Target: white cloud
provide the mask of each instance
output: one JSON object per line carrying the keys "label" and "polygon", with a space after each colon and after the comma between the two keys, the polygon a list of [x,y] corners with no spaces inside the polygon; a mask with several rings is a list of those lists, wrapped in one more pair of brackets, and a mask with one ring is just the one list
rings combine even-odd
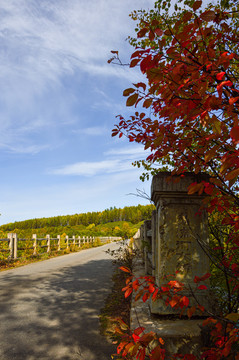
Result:
{"label": "white cloud", "polygon": [[[128,58],[129,47],[124,40],[132,31],[135,25],[128,15],[131,10],[138,8],[139,4],[144,8],[151,4],[151,0],[131,0],[130,4],[127,0],[93,0],[89,1],[81,0],[8,0],[0,2],[0,80],[1,84],[0,101],[0,131],[2,135],[1,147],[12,147],[12,151],[16,151],[31,142],[30,135],[36,131],[48,130],[52,123],[60,123],[64,117],[70,122],[70,109],[74,107],[75,101],[68,92],[64,99],[59,98],[58,102],[54,104],[54,94],[56,99],[60,96],[61,90],[65,92],[63,79],[72,77],[72,81],[77,81],[79,87],[84,84],[85,76],[90,76],[93,85],[101,86],[94,80],[96,76],[102,79],[111,78],[124,79],[137,81],[137,71],[123,67],[107,64],[107,59],[110,55],[110,50],[120,49],[123,57]],[[117,113],[121,111],[122,104],[116,104],[112,98],[105,96],[104,101],[92,99],[91,105],[95,109],[101,108],[114,109]],[[99,128],[94,127],[92,135],[100,132]],[[41,112],[42,123],[40,125],[37,119]],[[40,102],[47,99],[48,103],[45,107]],[[42,143],[37,148],[45,148],[46,144]],[[34,144],[30,144],[29,151]],[[54,107],[55,113],[51,112]]]}
{"label": "white cloud", "polygon": [[52,174],[61,175],[75,175],[92,176],[100,174],[120,172],[122,172],[126,171],[130,169],[131,164],[124,161],[121,161],[116,159],[114,160],[105,160],[97,162],[80,162],[64,166],[64,167],[57,169],[56,169],[51,172]]}
{"label": "white cloud", "polygon": [[104,127],[94,126],[96,127],[90,127],[77,130],[75,130],[72,132],[85,135],[94,136],[98,136],[103,134],[108,131],[108,129]]}
{"label": "white cloud", "polygon": [[8,144],[1,144],[0,142],[0,147],[4,147],[9,153],[26,154],[36,154],[40,152],[49,148],[49,146],[47,145],[34,145],[28,146],[19,144],[16,146],[15,146],[11,144],[7,145]]}
{"label": "white cloud", "polygon": [[[2,2],[0,6],[0,41],[1,47],[0,62],[2,71],[1,76],[7,73],[20,72],[31,81],[37,81],[39,86],[43,78],[52,81],[57,81],[59,76],[65,73],[72,73],[77,69],[91,73],[103,75],[124,76],[125,72],[121,68],[107,65],[107,54],[116,47],[123,47],[123,41],[131,31],[134,25],[128,17],[128,13],[138,5],[136,0],[129,5],[128,1],[110,1],[109,7],[109,0],[93,0],[89,1],[81,0],[58,0],[46,1],[8,0],[8,2]],[[140,0],[143,6],[152,2]]]}
{"label": "white cloud", "polygon": [[126,147],[117,149],[113,149],[109,150],[104,153],[105,155],[109,155],[113,156],[117,155],[121,155],[125,157],[131,158],[132,157],[146,157],[147,155],[147,151],[144,150],[143,146],[139,146],[133,147],[134,146],[128,147],[128,146]]}
{"label": "white cloud", "polygon": [[126,172],[135,171],[135,169],[132,165],[132,161],[139,159],[145,158],[146,154],[142,147],[137,147],[133,148],[127,147],[123,147],[125,148],[113,149],[105,152],[104,155],[106,158],[105,160],[90,162],[79,162],[72,164],[67,165],[57,169],[50,171],[51,174],[60,175],[69,175],[94,176],[100,174],[109,174]]}

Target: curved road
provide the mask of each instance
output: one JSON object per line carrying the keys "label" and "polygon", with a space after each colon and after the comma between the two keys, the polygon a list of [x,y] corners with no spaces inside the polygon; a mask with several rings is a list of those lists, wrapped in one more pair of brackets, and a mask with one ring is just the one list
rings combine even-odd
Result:
{"label": "curved road", "polygon": [[115,243],[102,246],[28,265],[0,273],[0,360],[110,360],[115,348],[104,337],[99,334],[99,323],[98,316],[111,286],[111,279],[113,266],[111,257],[105,252],[108,248],[114,249],[119,246]]}

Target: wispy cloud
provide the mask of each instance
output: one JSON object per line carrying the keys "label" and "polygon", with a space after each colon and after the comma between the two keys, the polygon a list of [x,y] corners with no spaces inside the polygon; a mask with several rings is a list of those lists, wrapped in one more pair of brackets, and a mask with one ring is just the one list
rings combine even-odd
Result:
{"label": "wispy cloud", "polygon": [[[128,19],[128,13],[137,6],[137,0],[132,0],[130,6],[127,1],[113,2],[110,7],[108,0],[93,0],[89,2],[76,0],[58,0],[46,1],[8,0],[8,2],[2,2],[0,6],[1,13],[0,32],[0,42],[2,50],[0,56],[0,62],[5,65],[1,74],[3,76],[7,69],[10,74],[14,71],[24,71],[24,76],[30,79],[38,80],[47,78],[52,81],[57,81],[59,76],[65,73],[71,73],[78,70],[96,74],[120,76],[124,73],[120,68],[107,66],[106,62],[109,51],[117,46],[122,47],[122,41],[133,28]],[[141,1],[148,5],[150,1]],[[11,61],[6,62],[6,58]]]}
{"label": "wispy cloud", "polygon": [[84,129],[73,130],[74,133],[85,135],[92,136],[98,136],[103,134],[107,131],[109,131],[106,127],[92,126],[94,127],[82,128]]}
{"label": "wispy cloud", "polygon": [[58,169],[52,171],[53,174],[60,175],[75,175],[92,176],[100,174],[106,174],[122,172],[126,171],[130,169],[130,164],[116,159],[114,160],[106,160],[95,162],[80,162],[68,165]]}
{"label": "wispy cloud", "polygon": [[112,149],[104,153],[106,160],[91,162],[79,162],[72,164],[67,165],[57,169],[50,171],[51,174],[60,175],[71,175],[92,176],[100,174],[109,174],[125,172],[134,170],[134,167],[132,165],[132,161],[145,157],[145,153],[142,147],[131,148],[125,147],[126,148]]}
{"label": "wispy cloud", "polygon": [[112,149],[105,152],[104,155],[109,156],[122,156],[128,158],[128,159],[132,157],[135,159],[136,158],[146,157],[148,152],[144,150],[143,146],[139,146],[133,147],[134,146],[129,147],[127,146],[122,148],[116,149]]}
{"label": "wispy cloud", "polygon": [[[130,11],[138,7],[138,0],[131,0],[130,5],[127,0],[109,2],[109,0],[93,0],[89,1],[81,0],[9,0],[0,2],[0,80],[1,84],[0,103],[0,131],[3,135],[0,147],[8,146],[14,142],[28,142],[27,136],[37,129],[42,131],[48,129],[52,122],[59,124],[64,117],[70,122],[69,109],[74,108],[74,100],[68,91],[63,99],[54,104],[54,96],[59,99],[61,90],[64,91],[64,78],[77,79],[78,86],[84,86],[85,76],[90,77],[93,85],[96,77],[107,78],[127,79],[129,83],[133,72],[126,68],[107,64],[107,58],[112,49],[121,49],[123,58],[128,52],[129,46],[124,40],[134,27],[133,22],[129,20],[128,15]],[[98,109],[103,107],[111,110],[116,102],[104,96],[104,101],[92,99],[91,106]],[[36,113],[42,113],[42,126],[37,125],[37,118]],[[146,7],[150,4],[151,0],[140,0],[141,6]],[[99,128],[93,128],[91,135],[99,133]],[[6,139],[5,133],[11,138],[9,143]],[[18,134],[17,141],[11,133]],[[116,113],[121,110],[117,103]],[[43,106],[43,99],[49,103]],[[17,152],[17,145],[11,149]],[[85,134],[90,135],[87,128]],[[43,143],[38,146],[46,147]],[[53,107],[55,113],[51,113]]]}

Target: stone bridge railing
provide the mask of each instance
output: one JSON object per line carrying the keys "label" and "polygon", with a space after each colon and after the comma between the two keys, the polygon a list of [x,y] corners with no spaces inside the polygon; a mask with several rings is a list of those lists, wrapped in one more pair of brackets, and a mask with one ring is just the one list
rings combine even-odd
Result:
{"label": "stone bridge railing", "polygon": [[[209,271],[209,260],[203,249],[208,246],[208,229],[207,216],[205,211],[201,209],[203,197],[196,194],[188,195],[188,186],[194,182],[200,182],[207,179],[206,174],[196,175],[191,173],[187,173],[182,177],[175,176],[171,177],[169,172],[163,172],[153,177],[151,188],[151,198],[157,208],[153,212],[151,220],[145,221],[134,238],[135,246],[143,250],[144,258],[145,273],[155,276],[156,284],[159,286],[166,282],[165,276],[176,273],[176,279],[186,284],[185,291],[189,297],[195,287],[194,279],[195,275],[202,276]],[[155,314],[165,315],[175,313],[173,309],[165,306],[162,301],[158,300],[151,303],[151,312]],[[208,307],[208,290],[200,292],[197,298],[201,305]]]}

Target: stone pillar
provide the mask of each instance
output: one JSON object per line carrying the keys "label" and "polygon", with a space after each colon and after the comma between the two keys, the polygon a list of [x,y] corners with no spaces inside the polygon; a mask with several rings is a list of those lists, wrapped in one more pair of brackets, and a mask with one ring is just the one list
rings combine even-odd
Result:
{"label": "stone pillar", "polygon": [[[209,178],[204,174],[196,175],[192,173],[186,173],[184,177],[174,176],[171,177],[169,172],[163,172],[153,177],[151,188],[151,197],[155,204],[156,208],[156,218],[155,220],[157,228],[154,241],[154,258],[153,262],[155,267],[154,273],[157,285],[162,285],[174,278],[170,278],[165,280],[164,276],[177,273],[175,279],[185,284],[185,295],[190,297],[191,289],[195,289],[194,277],[203,275],[209,271],[209,260],[203,250],[201,245],[208,245],[207,212],[198,213],[201,205],[203,197],[196,194],[188,195],[188,186],[194,182],[200,182]],[[157,314],[174,314],[178,312],[169,306],[165,306],[161,299],[151,303],[151,312]],[[197,299],[201,305],[207,306],[208,298],[208,292],[205,290],[197,293]],[[192,304],[194,299],[191,297]]]}
{"label": "stone pillar", "polygon": [[151,275],[152,273],[152,244],[151,233],[152,235],[151,228],[151,220],[145,220],[143,226],[143,244],[144,254],[145,272],[146,274]]}
{"label": "stone pillar", "polygon": [[151,224],[151,234],[152,252],[152,275],[155,276],[155,255],[157,252],[157,214],[156,210],[154,210],[152,211]]}

